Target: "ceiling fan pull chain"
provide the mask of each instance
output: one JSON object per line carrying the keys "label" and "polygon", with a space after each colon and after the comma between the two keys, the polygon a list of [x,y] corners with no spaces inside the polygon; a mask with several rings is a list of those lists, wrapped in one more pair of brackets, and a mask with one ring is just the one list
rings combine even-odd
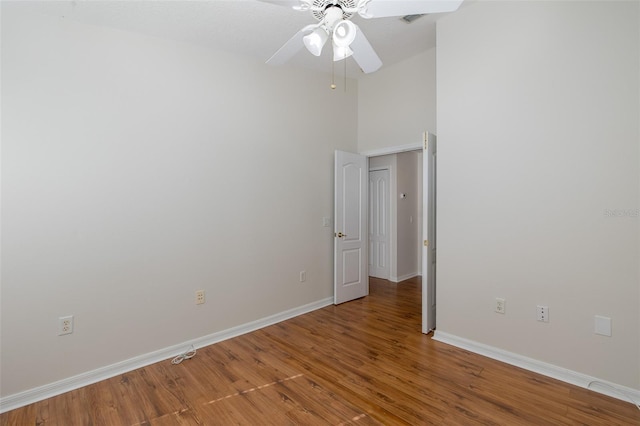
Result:
{"label": "ceiling fan pull chain", "polygon": [[345,59],[343,60],[344,64],[344,91],[346,94],[347,88],[347,71],[346,50],[345,53]]}
{"label": "ceiling fan pull chain", "polygon": [[335,82],[335,62],[333,61],[331,61],[332,67],[331,79],[331,83],[330,87],[333,91],[336,87]]}

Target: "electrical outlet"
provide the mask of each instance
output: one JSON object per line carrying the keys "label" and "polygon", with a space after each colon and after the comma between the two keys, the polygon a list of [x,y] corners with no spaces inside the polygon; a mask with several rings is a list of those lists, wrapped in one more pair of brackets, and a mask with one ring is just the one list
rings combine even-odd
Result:
{"label": "electrical outlet", "polygon": [[64,335],[73,333],[73,316],[71,315],[72,316],[59,317],[58,328],[58,335]]}
{"label": "electrical outlet", "polygon": [[506,300],[503,298],[496,298],[495,301],[496,301],[495,310],[496,313],[505,314],[506,306]]}
{"label": "electrical outlet", "polygon": [[300,273],[300,277],[299,279],[301,283],[306,281],[306,271],[301,271]]}
{"label": "electrical outlet", "polygon": [[545,322],[549,322],[549,306],[537,305],[537,321]]}
{"label": "electrical outlet", "polygon": [[197,290],[195,293],[195,303],[198,304],[204,304],[205,302],[205,290]]}

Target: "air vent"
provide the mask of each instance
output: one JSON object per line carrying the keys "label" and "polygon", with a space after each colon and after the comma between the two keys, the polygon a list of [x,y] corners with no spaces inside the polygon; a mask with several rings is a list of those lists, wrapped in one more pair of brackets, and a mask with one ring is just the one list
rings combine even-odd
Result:
{"label": "air vent", "polygon": [[407,15],[402,17],[401,19],[407,23],[411,23],[417,19],[425,15],[426,14],[413,14],[411,15]]}

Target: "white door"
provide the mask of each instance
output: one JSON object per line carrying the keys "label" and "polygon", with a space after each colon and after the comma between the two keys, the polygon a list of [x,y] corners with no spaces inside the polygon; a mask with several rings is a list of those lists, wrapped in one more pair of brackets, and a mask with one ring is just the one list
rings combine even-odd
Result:
{"label": "white door", "polygon": [[436,216],[436,136],[425,132],[423,151],[423,234],[422,269],[422,332],[427,333],[435,329],[436,325],[436,236],[435,232]]}
{"label": "white door", "polygon": [[389,208],[390,201],[389,198],[389,169],[369,171],[369,276],[384,279],[389,279],[390,273],[389,233],[390,231]]}
{"label": "white door", "polygon": [[368,247],[367,220],[367,202],[368,162],[365,156],[339,151],[335,151],[335,183],[334,194],[335,198],[334,261],[334,305],[368,295],[369,288],[367,267],[368,261],[367,251]]}

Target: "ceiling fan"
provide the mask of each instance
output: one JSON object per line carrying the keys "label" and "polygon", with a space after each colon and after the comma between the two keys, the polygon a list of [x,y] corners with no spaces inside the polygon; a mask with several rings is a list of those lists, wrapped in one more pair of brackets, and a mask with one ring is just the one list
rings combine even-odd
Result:
{"label": "ceiling fan", "polygon": [[455,11],[459,7],[463,0],[260,0],[266,2],[286,6],[298,11],[308,11],[320,22],[303,27],[271,57],[267,60],[268,64],[277,65],[285,63],[292,57],[304,46],[315,56],[320,56],[324,46],[330,39],[333,49],[333,61],[339,61],[352,56],[364,73],[371,73],[381,68],[382,62],[371,45],[357,25],[350,20],[356,13],[365,19],[398,16],[438,13]]}

